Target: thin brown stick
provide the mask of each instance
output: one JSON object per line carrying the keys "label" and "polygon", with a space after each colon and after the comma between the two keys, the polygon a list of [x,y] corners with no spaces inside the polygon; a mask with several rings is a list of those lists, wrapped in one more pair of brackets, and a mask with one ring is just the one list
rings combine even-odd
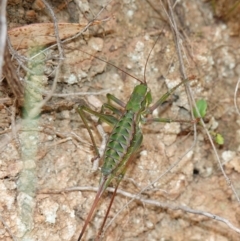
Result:
{"label": "thin brown stick", "polygon": [[[112,1],[113,0],[109,0],[106,4],[106,5],[102,7],[102,8],[94,18],[78,33],[77,34],[62,41],[61,40],[62,45],[63,43],[67,43],[77,38],[83,34],[85,32],[86,32],[89,27],[100,23],[102,22],[109,21],[113,16],[108,17],[104,19],[99,20],[97,19],[103,11]],[[35,55],[30,58],[33,59],[37,56],[47,51],[56,47],[57,45],[58,44],[54,44],[50,46],[41,51]]]}
{"label": "thin brown stick", "polygon": [[2,217],[3,216],[0,216],[0,220],[4,226],[4,227],[7,231],[11,237],[14,241],[17,241],[16,237],[14,236],[9,227]]}
{"label": "thin brown stick", "polygon": [[[207,128],[202,118],[200,118],[200,122],[206,132],[207,135],[210,142],[216,158],[222,173],[227,183],[231,188],[235,196],[239,203],[240,203],[240,198],[236,190],[236,189],[230,179],[227,175],[224,169],[221,161],[218,154],[214,143],[212,137]],[[175,33],[177,47],[177,51],[180,63],[180,68],[181,74],[185,77],[186,75],[184,67],[183,59],[181,54],[179,42],[179,36],[178,31],[176,27],[176,23],[174,19],[173,9],[172,8],[171,2],[172,1],[168,0],[168,4],[170,12],[170,15]],[[198,113],[199,116],[201,116],[199,113],[198,109],[194,100],[192,97],[192,94],[189,86],[186,87],[188,87],[187,90],[189,94],[190,92],[191,102]]]}
{"label": "thin brown stick", "polygon": [[0,36],[0,77],[2,76],[2,72],[3,60],[4,53],[6,42],[7,31],[6,16],[6,7],[7,1],[5,0],[1,0],[0,3]]}
{"label": "thin brown stick", "polygon": [[[240,233],[240,228],[237,227],[233,224],[227,219],[212,213],[204,211],[193,209],[187,206],[177,205],[174,203],[169,203],[171,202],[166,203],[150,199],[143,198],[137,194],[132,194],[128,192],[118,189],[116,193],[122,195],[131,199],[132,200],[137,200],[145,204],[147,204],[159,207],[166,209],[177,210],[181,210],[185,212],[208,217],[217,221],[225,223],[228,227],[235,231],[235,232]],[[85,187],[76,187],[68,188],[61,190],[58,191],[46,190],[39,191],[38,194],[60,194],[65,192],[82,191],[94,191],[94,192],[98,191],[98,187],[94,187],[89,186]],[[112,188],[108,187],[106,190],[110,192],[114,192],[116,188]]]}
{"label": "thin brown stick", "polygon": [[51,90],[43,101],[41,101],[38,105],[33,108],[29,114],[29,118],[37,116],[36,115],[43,106],[51,99],[53,94],[55,90],[57,85],[57,81],[59,77],[60,69],[64,59],[63,50],[61,46],[61,41],[59,35],[57,20],[53,10],[49,3],[45,0],[42,0],[46,6],[50,13],[52,17],[54,25],[54,28],[57,45],[59,53],[59,61],[58,65],[56,69],[56,73],[54,79]]}
{"label": "thin brown stick", "polygon": [[239,78],[236,85],[234,95],[234,104],[237,114],[240,115],[240,111],[237,103],[237,95],[240,82],[240,78]]}
{"label": "thin brown stick", "polygon": [[[2,70],[4,57],[4,53],[6,46],[7,27],[6,20],[6,9],[7,1],[5,0],[1,0],[0,3],[0,40],[0,78],[2,75]],[[12,240],[17,241],[17,240],[11,231],[9,227],[5,221],[2,216],[0,216],[0,220],[12,239]]]}

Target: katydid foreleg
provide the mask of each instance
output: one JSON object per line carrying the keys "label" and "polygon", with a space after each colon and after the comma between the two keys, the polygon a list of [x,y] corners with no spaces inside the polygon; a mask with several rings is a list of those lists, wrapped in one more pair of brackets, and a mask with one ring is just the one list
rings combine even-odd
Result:
{"label": "katydid foreleg", "polygon": [[125,108],[126,104],[124,102],[117,98],[113,95],[108,93],[107,95],[108,103],[105,103],[102,105],[101,112],[102,113],[104,114],[106,109],[108,109],[114,113],[115,114],[119,116],[121,116],[123,113],[124,112],[118,109],[114,106],[113,106],[111,102],[113,102],[119,105],[120,107]]}

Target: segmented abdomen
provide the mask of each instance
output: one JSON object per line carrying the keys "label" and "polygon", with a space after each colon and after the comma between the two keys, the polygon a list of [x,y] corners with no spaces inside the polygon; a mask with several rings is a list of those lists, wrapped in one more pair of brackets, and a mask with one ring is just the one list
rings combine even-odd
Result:
{"label": "segmented abdomen", "polygon": [[125,156],[127,153],[128,149],[131,145],[131,143],[135,134],[136,128],[134,119],[136,114],[132,111],[127,111],[121,118],[114,127],[112,132],[108,140],[103,158],[104,162],[101,171],[104,176],[111,174],[114,169],[118,166],[121,161],[124,161]]}

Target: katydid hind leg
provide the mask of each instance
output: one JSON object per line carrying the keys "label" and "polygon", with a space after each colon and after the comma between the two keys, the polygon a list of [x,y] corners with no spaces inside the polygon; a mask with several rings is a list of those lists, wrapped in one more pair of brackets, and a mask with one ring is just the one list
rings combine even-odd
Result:
{"label": "katydid hind leg", "polygon": [[83,109],[82,105],[80,108],[79,106],[77,110],[86,128],[88,132],[94,148],[95,153],[97,157],[95,158],[99,158],[100,156],[97,146],[92,133],[87,121],[86,117],[83,110]]}
{"label": "katydid hind leg", "polygon": [[98,191],[96,195],[93,203],[91,208],[85,221],[84,225],[78,238],[78,241],[80,241],[82,238],[89,223],[90,222],[94,212],[99,202],[100,201],[105,189],[107,179],[105,178],[103,178],[101,182],[102,182],[99,187]]}
{"label": "katydid hind leg", "polygon": [[116,184],[118,185],[116,186],[113,194],[112,195],[108,208],[103,221],[101,226],[98,232],[97,236],[96,241],[99,241],[101,237],[102,231],[104,227],[110,211],[114,200],[116,195],[116,194],[120,181]]}
{"label": "katydid hind leg", "polygon": [[117,121],[117,120],[114,116],[102,114],[103,113],[99,113],[93,110],[87,106],[86,105],[82,105],[78,107],[77,110],[88,132],[93,145],[94,150],[96,155],[97,156],[92,159],[95,159],[100,158],[100,154],[99,152],[95,141],[90,127],[88,124],[88,122],[85,113],[86,112],[88,113],[96,116],[99,117],[100,120],[105,122],[113,126]]}
{"label": "katydid hind leg", "polygon": [[120,183],[123,178],[124,177],[129,165],[134,158],[136,152],[140,146],[142,141],[142,134],[140,133],[138,133],[136,140],[133,144],[133,153],[124,166],[120,166],[120,170],[119,173],[120,173],[117,178],[117,183],[111,198],[108,208],[101,226],[98,232],[96,241],[99,241],[101,237],[102,232],[109,214],[110,211],[114,200],[117,192],[118,187]]}

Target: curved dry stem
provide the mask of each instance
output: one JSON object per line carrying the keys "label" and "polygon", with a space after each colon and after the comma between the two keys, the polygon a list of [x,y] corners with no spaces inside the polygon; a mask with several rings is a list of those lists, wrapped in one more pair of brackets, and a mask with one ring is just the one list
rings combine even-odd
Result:
{"label": "curved dry stem", "polygon": [[2,217],[3,216],[0,216],[0,220],[2,223],[4,227],[7,231],[11,237],[13,239],[11,240],[17,241],[17,239],[13,234],[11,231],[11,230],[7,224]]}
{"label": "curved dry stem", "polygon": [[45,98],[36,106],[30,111],[29,115],[30,119],[31,117],[35,117],[36,115],[43,106],[51,99],[54,92],[57,86],[57,81],[59,77],[60,69],[63,63],[64,56],[63,54],[63,50],[61,46],[61,41],[59,35],[57,20],[57,19],[52,8],[46,0],[43,0],[44,3],[47,8],[48,9],[53,20],[54,26],[55,35],[58,49],[59,53],[59,61],[56,68],[56,71],[51,90]]}
{"label": "curved dry stem", "polygon": [[[174,17],[173,9],[172,4],[170,0],[168,0],[168,5],[170,14],[168,16],[168,14],[165,8],[164,9],[169,19],[170,25],[172,27],[173,31],[175,34],[175,42],[178,56],[180,64],[180,71],[184,79],[188,78],[187,77],[184,65],[184,63],[182,55],[180,46],[180,42],[182,42],[180,39],[180,35]],[[202,118],[200,118],[200,122],[204,129],[207,135],[212,147],[216,159],[218,163],[227,183],[231,188],[238,202],[240,202],[240,199],[237,193],[236,189],[230,179],[227,175],[224,169],[213,140],[211,135]],[[188,83],[186,83],[186,90],[189,101],[190,106],[195,108],[196,110],[198,115],[201,116],[196,105],[196,103],[193,97],[193,94],[190,87]],[[196,125],[194,125],[194,142],[196,142],[196,134],[195,129]],[[191,114],[193,118],[193,111],[192,113],[193,108],[191,108]],[[164,6],[161,0],[162,7],[163,6],[164,8]]]}
{"label": "curved dry stem", "polygon": [[[229,228],[238,233],[240,233],[240,228],[237,227],[233,224],[227,219],[215,214],[209,212],[198,210],[193,209],[189,207],[180,205],[177,205],[173,203],[169,203],[160,202],[155,200],[143,198],[137,194],[132,194],[128,192],[118,189],[116,193],[128,198],[132,199],[125,205],[127,205],[134,200],[140,201],[140,202],[162,208],[166,209],[177,210],[181,210],[185,212],[208,217],[208,218],[213,219],[217,221],[225,223]],[[73,187],[60,190],[57,191],[53,190],[42,190],[37,193],[39,194],[59,194],[67,192],[82,191],[91,191],[96,192],[98,191],[98,187],[85,186],[86,187]],[[113,193],[115,190],[115,188],[110,188],[110,187],[106,189],[106,190]]]}
{"label": "curved dry stem", "polygon": [[6,42],[7,30],[6,13],[6,8],[7,2],[6,0],[2,0],[0,3],[0,34],[1,32],[0,39],[0,76],[2,76],[2,69],[3,63],[4,53]]}
{"label": "curved dry stem", "polygon": [[240,82],[240,78],[239,78],[236,85],[234,93],[234,104],[237,114],[240,115],[240,111],[237,103],[237,95]]}
{"label": "curved dry stem", "polygon": [[[97,14],[83,29],[77,34],[73,36],[62,41],[60,42],[63,44],[75,39],[80,36],[93,24],[95,20],[97,20],[100,15],[104,10],[112,1],[113,0],[111,0],[107,2],[105,6],[103,6],[99,12]],[[39,55],[47,51],[56,47],[57,45],[58,44],[54,44],[52,45],[47,48],[46,48],[37,54],[33,56],[32,56],[30,60],[35,58]],[[111,18],[109,18],[101,20],[102,21],[107,21]]]}
{"label": "curved dry stem", "polygon": [[2,76],[2,70],[4,57],[4,53],[6,46],[7,29],[6,12],[6,8],[7,2],[6,0],[2,0],[0,3],[0,33],[1,31],[0,40],[0,76]]}

